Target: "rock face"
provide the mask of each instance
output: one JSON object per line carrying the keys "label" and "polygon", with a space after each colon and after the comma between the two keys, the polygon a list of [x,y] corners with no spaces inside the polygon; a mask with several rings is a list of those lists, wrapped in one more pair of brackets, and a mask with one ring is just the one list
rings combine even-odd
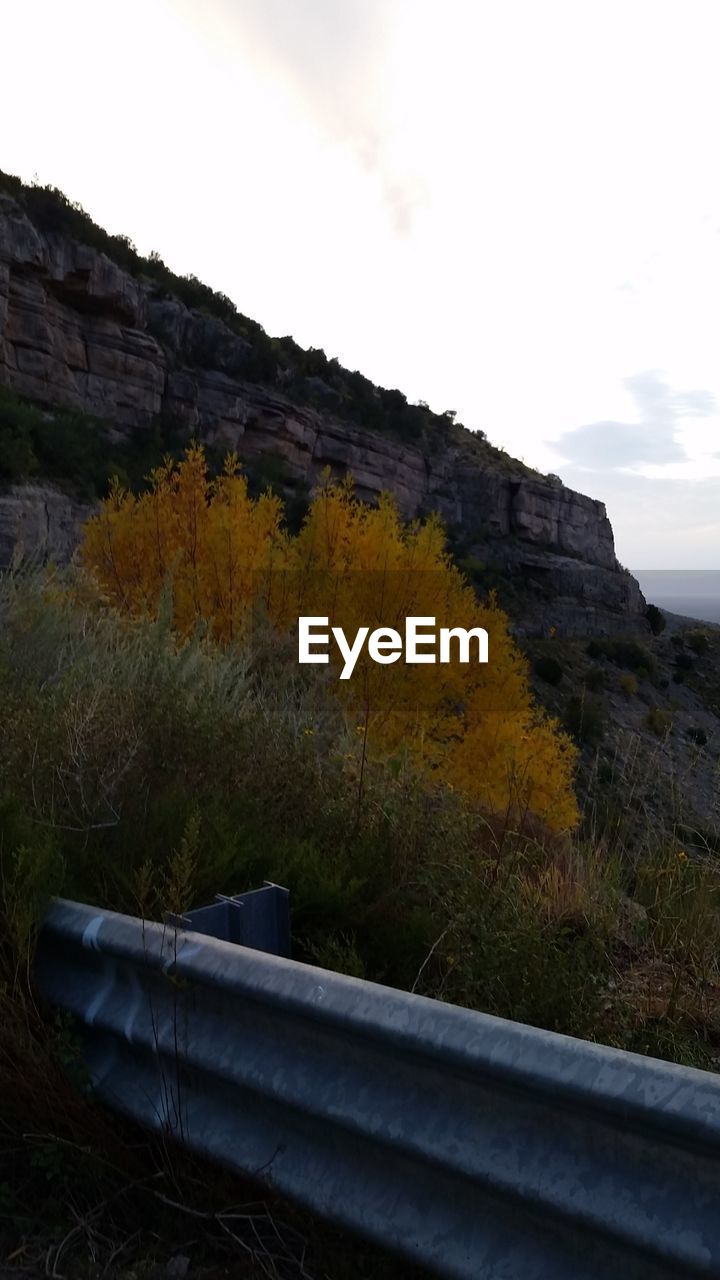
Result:
{"label": "rock face", "polygon": [[90,507],[79,503],[52,486],[28,484],[11,486],[0,494],[0,569],[10,564],[15,553],[63,562],[69,560],[79,540],[81,525],[90,513]]}
{"label": "rock face", "polygon": [[[276,390],[252,384],[243,374],[251,346],[218,320],[155,291],[151,283],[133,278],[100,252],[58,234],[42,234],[12,197],[0,195],[0,383],[44,406],[74,407],[102,419],[117,436],[167,414],[205,443],[236,450],[241,459],[280,457],[289,484],[310,486],[326,466],[335,474],[352,473],[360,496],[370,501],[389,488],[406,516],[437,510],[449,525],[462,531],[463,542],[488,562],[546,586],[553,624],[569,632],[634,628],[645,605],[636,581],[619,568],[604,505],[506,461],[502,469],[487,464],[469,444],[453,443],[431,455],[380,434],[348,424],[330,410],[321,412],[295,404]],[[7,562],[11,540],[34,543],[61,559],[69,554],[83,512],[57,491],[31,486],[0,494],[0,563]],[[545,603],[529,625],[545,627]]]}

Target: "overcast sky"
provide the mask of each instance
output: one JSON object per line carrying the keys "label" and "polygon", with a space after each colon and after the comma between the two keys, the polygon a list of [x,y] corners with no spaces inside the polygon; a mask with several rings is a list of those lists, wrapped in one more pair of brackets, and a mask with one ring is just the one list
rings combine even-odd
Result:
{"label": "overcast sky", "polygon": [[0,168],[59,186],[110,230],[128,234],[143,253],[156,248],[173,270],[193,273],[227,294],[271,333],[293,337],[438,410],[449,408],[512,453],[607,503],[621,560],[634,568],[720,568],[720,200],[718,0],[235,0],[3,0]]}

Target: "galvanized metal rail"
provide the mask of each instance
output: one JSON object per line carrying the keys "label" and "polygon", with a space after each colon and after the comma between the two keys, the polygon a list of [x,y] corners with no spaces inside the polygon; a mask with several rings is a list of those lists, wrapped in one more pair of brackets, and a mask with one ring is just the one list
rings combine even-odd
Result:
{"label": "galvanized metal rail", "polygon": [[447,1276],[475,1280],[668,1280],[683,1277],[720,1277],[720,1078],[475,1013],[192,933],[58,899],[50,908],[37,955],[37,978],[49,1001],[73,1013],[83,1026],[85,1053],[97,1096],[146,1125],[169,1130],[188,1146]]}

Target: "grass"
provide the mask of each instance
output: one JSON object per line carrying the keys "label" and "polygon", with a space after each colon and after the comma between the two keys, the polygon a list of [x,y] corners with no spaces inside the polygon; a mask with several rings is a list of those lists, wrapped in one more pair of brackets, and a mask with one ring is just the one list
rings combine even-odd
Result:
{"label": "grass", "polygon": [[115,1272],[140,1280],[170,1251],[189,1251],[211,1279],[231,1256],[243,1258],[249,1274],[303,1275],[302,1266],[321,1275],[410,1275],[339,1237],[274,1203],[257,1210],[255,1226],[266,1241],[278,1226],[272,1258],[247,1254],[255,1228],[229,1215],[258,1194],[118,1123],[77,1089],[79,1064],[71,1028],[37,1004],[30,965],[38,926],[53,892],[153,918],[273,879],[291,890],[295,953],[297,958],[528,1023],[714,1069],[720,1048],[720,885],[714,857],[689,857],[674,835],[645,822],[649,837],[640,850],[626,846],[622,818],[653,777],[610,776],[603,785],[612,806],[589,813],[580,835],[556,838],[528,823],[521,832],[468,808],[448,788],[426,786],[404,760],[362,762],[362,746],[317,668],[299,668],[285,644],[269,634],[257,634],[252,652],[215,649],[201,634],[178,646],[166,621],[127,624],[108,610],[82,576],[17,570],[0,578],[0,1176],[0,1259],[32,1260],[46,1253],[61,1274],[98,1276],[116,1248]]}

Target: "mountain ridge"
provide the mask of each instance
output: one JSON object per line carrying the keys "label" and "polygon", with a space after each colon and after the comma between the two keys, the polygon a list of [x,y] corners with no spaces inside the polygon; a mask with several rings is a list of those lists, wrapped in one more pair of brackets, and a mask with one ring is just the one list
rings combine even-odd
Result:
{"label": "mountain ridge", "polygon": [[[185,302],[167,287],[175,278],[156,255],[144,261],[123,237],[110,237],[54,189],[26,187],[4,174],[0,178],[0,385],[47,412],[48,431],[53,431],[53,412],[71,409],[94,417],[111,443],[169,421],[180,438],[196,438],[216,453],[235,451],[246,466],[274,464],[276,487],[288,498],[308,492],[325,468],[335,475],[352,474],[359,497],[373,502],[382,490],[392,490],[404,517],[417,517],[436,510],[447,526],[453,548],[482,590],[499,577],[512,581],[522,599],[520,624],[538,635],[553,627],[569,635],[643,629],[645,602],[636,580],[619,565],[604,505],[528,468],[455,422],[453,413],[434,414],[424,405],[410,406],[401,392],[379,388],[315,351],[305,352],[289,339],[269,339],[260,326],[236,313],[229,300],[188,277]],[[66,559],[85,509],[36,478],[33,485],[14,483],[0,495],[0,559],[6,561],[16,543]],[[99,245],[104,243],[129,260],[137,275],[117,263]],[[96,237],[96,246],[67,233],[69,227]],[[368,421],[361,422],[365,396]]]}

